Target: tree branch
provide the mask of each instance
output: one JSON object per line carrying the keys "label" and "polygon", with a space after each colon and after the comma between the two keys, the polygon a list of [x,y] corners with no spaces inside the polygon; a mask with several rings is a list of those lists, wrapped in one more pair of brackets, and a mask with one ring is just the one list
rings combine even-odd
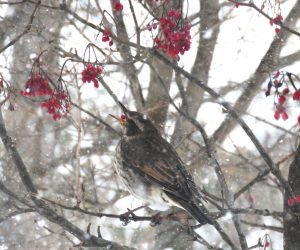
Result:
{"label": "tree branch", "polygon": [[30,17],[29,21],[25,28],[23,32],[18,35],[6,45],[2,48],[0,50],[0,54],[5,50],[14,44],[23,36],[30,31],[34,19],[36,14],[36,12],[38,8],[41,3],[41,0],[39,0],[36,4],[34,8],[33,12]]}
{"label": "tree branch", "polygon": [[2,217],[0,217],[0,223],[4,222],[4,221],[17,215],[18,215],[31,212],[36,212],[35,209],[31,208],[24,208],[26,209],[21,209],[11,212],[8,214]]}
{"label": "tree branch", "polygon": [[[249,1],[249,3],[241,2],[234,0],[228,0],[228,1],[237,5],[242,6],[253,8],[255,10],[259,13],[261,14],[269,20],[271,21],[274,19],[271,17],[260,8],[259,7],[255,5],[253,1]],[[300,37],[300,33],[289,27],[285,24],[281,22],[276,22],[276,25],[299,37]]]}

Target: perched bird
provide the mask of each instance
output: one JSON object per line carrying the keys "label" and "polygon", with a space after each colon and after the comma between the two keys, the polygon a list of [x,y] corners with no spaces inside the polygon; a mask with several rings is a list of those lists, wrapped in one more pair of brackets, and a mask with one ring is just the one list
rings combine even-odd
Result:
{"label": "perched bird", "polygon": [[201,201],[201,196],[198,191],[191,175],[187,170],[172,145],[163,138],[160,133],[151,121],[144,115],[138,112],[128,110],[122,103],[119,103],[124,113],[123,117],[119,118],[115,117],[123,126],[123,135],[116,149],[115,164],[117,173],[121,178],[132,195],[141,200],[151,205],[174,206],[180,207],[187,211],[202,225],[209,223],[213,224],[209,216]]}

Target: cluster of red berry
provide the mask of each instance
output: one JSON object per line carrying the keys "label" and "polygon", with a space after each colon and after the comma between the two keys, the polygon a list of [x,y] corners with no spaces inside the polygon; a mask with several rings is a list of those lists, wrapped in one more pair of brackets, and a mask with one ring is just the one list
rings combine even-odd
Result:
{"label": "cluster of red berry", "polygon": [[[113,45],[112,34],[111,30],[107,28],[105,28],[102,32],[101,30],[102,36],[102,42],[108,42],[108,45],[111,47]],[[117,12],[121,12],[123,10],[123,6],[120,2],[119,0],[112,0],[113,8],[113,10]]]}
{"label": "cluster of red berry", "polygon": [[166,16],[159,19],[159,25],[161,32],[161,38],[157,37],[154,40],[158,48],[162,49],[166,54],[172,57],[178,57],[179,54],[183,54],[190,49],[191,42],[191,38],[190,31],[191,25],[187,21],[183,19],[181,12],[178,10],[173,9],[168,12]]}
{"label": "cluster of red berry", "polygon": [[108,42],[109,46],[112,46],[113,45],[113,41],[111,37],[112,35],[112,34],[111,30],[110,30],[106,28],[106,30],[105,28],[102,32],[102,42]]}
{"label": "cluster of red berry", "polygon": [[[41,107],[46,109],[49,114],[52,115],[53,120],[58,120],[68,113],[71,107],[71,100],[68,92],[64,90],[64,84],[62,79],[59,80],[57,85],[52,88],[49,84],[48,78],[40,72],[36,73],[31,73],[29,78],[25,84],[25,89],[20,90],[20,94],[24,96],[34,98],[39,97],[43,98],[40,104]],[[84,69],[81,74],[83,83],[88,82],[88,83],[93,82],[95,88],[99,88],[99,79],[103,71],[102,67],[89,63],[86,63]],[[0,90],[1,92],[1,85]]]}
{"label": "cluster of red berry", "polygon": [[[271,5],[269,2],[271,8],[273,9],[274,13],[279,13],[274,18],[270,18],[270,25],[273,26],[274,24],[276,25],[275,30],[276,33],[279,33],[280,31],[280,29],[278,25],[282,23],[283,19],[282,15],[280,13],[280,4],[278,0],[278,4],[276,1],[275,5]],[[264,1],[261,6],[261,11],[264,15],[268,15],[266,14],[264,14],[263,11],[267,3]],[[241,4],[241,3],[233,1],[231,2],[235,3],[235,7],[238,8]],[[248,6],[250,6],[247,4],[243,4]]]}
{"label": "cluster of red berry", "polygon": [[58,91],[57,89],[53,89],[50,87],[48,79],[44,76],[39,73],[32,73],[30,77],[27,81],[25,85],[25,90],[20,90],[20,94],[24,96],[31,97],[38,97],[47,98],[47,100],[41,102],[41,107],[47,109],[47,112],[52,115],[53,120],[57,120],[64,116],[70,109],[70,100],[69,96],[66,92],[62,91]]}
{"label": "cluster of red berry", "polygon": [[288,119],[288,115],[286,111],[285,104],[286,100],[286,96],[289,92],[289,90],[290,89],[286,88],[280,93],[282,94],[277,95],[278,99],[277,103],[275,103],[275,107],[276,109],[274,114],[274,118],[277,120],[281,119],[280,118],[280,116],[283,120],[287,120]]}
{"label": "cluster of red berry", "polygon": [[113,5],[113,9],[116,11],[122,11],[123,9],[123,5],[119,2],[121,1],[116,0],[112,0]]}
{"label": "cluster of red berry", "polygon": [[288,206],[292,207],[294,204],[299,203],[300,203],[300,195],[296,195],[295,198],[290,198],[292,197],[288,198],[287,202]]}
{"label": "cluster of red berry", "polygon": [[[271,89],[275,87],[275,100],[274,104],[275,108],[274,118],[278,121],[281,117],[284,121],[288,119],[288,115],[286,111],[286,106],[287,98],[291,97],[290,92],[290,85],[295,90],[291,98],[295,101],[300,101],[300,89],[297,89],[294,82],[293,77],[297,77],[295,75],[289,72],[279,71],[275,72],[270,78],[268,85],[267,91],[265,93],[268,97],[271,93]],[[298,123],[299,125],[300,123],[300,114],[297,119]],[[282,90],[280,89],[283,88]]]}
{"label": "cluster of red berry", "polygon": [[25,90],[21,90],[20,93],[25,96],[34,97],[40,97],[51,96],[53,95],[53,91],[49,85],[48,79],[40,74],[38,73],[32,73],[31,76],[25,84]]}
{"label": "cluster of red berry", "polygon": [[281,14],[277,14],[277,15],[276,17],[271,19],[270,21],[270,25],[273,26],[275,24],[276,26],[275,31],[277,33],[279,33],[280,29],[277,25],[278,24],[282,22],[283,20],[283,18]]}
{"label": "cluster of red berry", "polygon": [[64,116],[69,110],[71,106],[71,101],[69,96],[68,93],[64,92],[55,92],[52,97],[48,100],[41,103],[41,107],[47,109],[47,112],[51,115],[52,115],[53,120],[58,120]]}
{"label": "cluster of red berry", "polygon": [[99,83],[97,78],[101,78],[100,77],[103,71],[102,67],[98,66],[94,66],[93,64],[89,63],[85,66],[85,68],[82,72],[82,79],[83,83],[87,82],[90,83],[92,81],[94,83],[94,87],[97,88],[99,87]]}

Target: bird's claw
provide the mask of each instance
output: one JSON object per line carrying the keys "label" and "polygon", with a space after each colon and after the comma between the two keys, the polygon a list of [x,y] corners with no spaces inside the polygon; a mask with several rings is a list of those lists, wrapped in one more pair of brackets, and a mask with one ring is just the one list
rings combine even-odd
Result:
{"label": "bird's claw", "polygon": [[131,215],[130,217],[131,214],[128,212],[126,212],[120,215],[120,219],[123,223],[124,226],[128,225],[131,219],[130,220]]}
{"label": "bird's claw", "polygon": [[151,223],[150,225],[154,227],[155,226],[160,225],[162,222],[163,217],[159,214],[161,213],[156,213],[158,214],[153,215],[151,219]]}

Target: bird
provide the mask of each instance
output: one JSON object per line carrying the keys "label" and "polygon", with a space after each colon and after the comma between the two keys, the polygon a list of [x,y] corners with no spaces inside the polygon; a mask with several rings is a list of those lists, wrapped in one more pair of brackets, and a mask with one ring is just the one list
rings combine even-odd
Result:
{"label": "bird", "polygon": [[120,101],[119,104],[123,112],[121,118],[111,115],[120,122],[123,128],[121,139],[117,146],[114,163],[117,174],[121,179],[130,193],[136,198],[146,203],[155,207],[166,207],[175,206],[185,210],[201,225],[209,224],[213,224],[213,221],[202,202],[203,198],[199,192],[193,179],[183,162],[171,144],[161,136],[159,131],[148,117],[141,113],[127,109]]}

